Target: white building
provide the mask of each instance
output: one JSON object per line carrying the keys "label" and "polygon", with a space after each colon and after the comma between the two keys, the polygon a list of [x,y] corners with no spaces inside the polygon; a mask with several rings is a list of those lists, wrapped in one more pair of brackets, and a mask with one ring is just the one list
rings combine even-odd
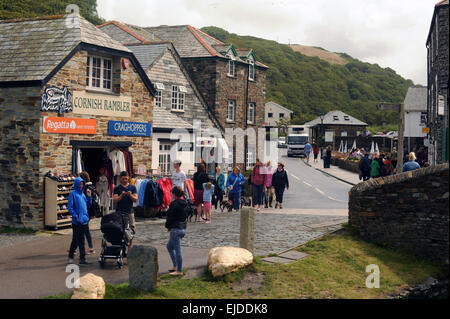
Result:
{"label": "white building", "polygon": [[405,126],[404,130],[405,146],[408,150],[410,152],[423,145],[427,146],[426,140],[424,143],[424,138],[427,135],[425,131],[427,120],[427,87],[415,86],[408,89],[404,102],[405,116]]}
{"label": "white building", "polygon": [[291,120],[294,112],[274,102],[267,102],[265,105],[265,125],[266,129],[274,128],[277,127],[277,122],[284,118]]}

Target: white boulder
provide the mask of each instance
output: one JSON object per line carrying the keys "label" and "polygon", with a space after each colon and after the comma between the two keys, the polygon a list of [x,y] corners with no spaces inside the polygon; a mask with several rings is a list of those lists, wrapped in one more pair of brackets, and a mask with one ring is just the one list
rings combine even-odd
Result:
{"label": "white boulder", "polygon": [[78,288],[74,288],[74,292],[71,299],[103,299],[105,292],[105,283],[102,277],[97,276],[91,273],[89,273],[78,279],[75,283],[75,287],[80,287]]}
{"label": "white boulder", "polygon": [[217,247],[210,250],[208,257],[208,267],[214,277],[221,276],[230,273],[253,263],[253,254],[249,251],[243,248],[231,247]]}

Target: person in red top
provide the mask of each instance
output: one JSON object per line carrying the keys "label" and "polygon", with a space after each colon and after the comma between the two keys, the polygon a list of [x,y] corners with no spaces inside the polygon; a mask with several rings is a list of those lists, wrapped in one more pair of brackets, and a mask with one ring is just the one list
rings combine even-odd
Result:
{"label": "person in red top", "polygon": [[252,173],[251,178],[253,197],[253,203],[254,207],[258,212],[261,210],[263,202],[263,195],[264,187],[266,183],[266,179],[267,177],[264,165],[260,161],[259,159],[256,159],[256,163],[253,169]]}
{"label": "person in red top", "polygon": [[313,145],[314,161],[315,163],[319,161],[318,160],[319,148],[317,143],[314,143]]}

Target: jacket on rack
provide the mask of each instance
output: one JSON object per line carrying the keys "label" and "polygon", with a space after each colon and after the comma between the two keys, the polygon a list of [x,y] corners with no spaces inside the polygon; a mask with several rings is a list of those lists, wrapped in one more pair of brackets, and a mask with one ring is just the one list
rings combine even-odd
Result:
{"label": "jacket on rack", "polygon": [[104,175],[100,176],[99,180],[96,185],[96,187],[99,199],[99,206],[101,207],[108,208],[108,207],[110,200],[110,194],[108,178]]}
{"label": "jacket on rack", "polygon": [[115,176],[120,175],[121,172],[126,170],[125,158],[123,152],[119,150],[112,150],[108,155],[109,159],[113,162],[112,163],[113,172]]}
{"label": "jacket on rack", "polygon": [[166,208],[170,205],[172,197],[171,193],[172,189],[172,180],[167,178],[162,178],[157,181],[163,191],[163,208]]}
{"label": "jacket on rack", "polygon": [[[162,205],[163,203],[163,199],[164,195],[163,191],[157,182],[150,180],[146,183],[144,195],[143,206],[147,208],[158,207]],[[142,184],[141,187],[143,187]]]}
{"label": "jacket on rack", "polygon": [[192,179],[187,179],[185,183],[186,183],[186,192],[192,204],[193,202],[194,204],[194,184]]}

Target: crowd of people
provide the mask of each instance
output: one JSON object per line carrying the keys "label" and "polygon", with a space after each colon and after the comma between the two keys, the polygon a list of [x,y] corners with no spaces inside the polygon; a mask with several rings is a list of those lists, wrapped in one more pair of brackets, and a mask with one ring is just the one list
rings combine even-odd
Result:
{"label": "crowd of people", "polygon": [[[172,177],[173,187],[171,192],[172,200],[167,211],[165,226],[169,233],[169,239],[167,247],[173,266],[170,270],[170,275],[177,276],[183,275],[182,270],[182,263],[181,240],[186,234],[186,224],[189,204],[195,205],[196,209],[198,222],[211,223],[211,212],[213,205],[217,208],[219,203],[227,197],[226,201],[230,202],[235,212],[239,212],[241,207],[241,196],[246,183],[251,185],[253,207],[259,213],[263,207],[269,208],[275,200],[275,208],[283,209],[283,197],[285,189],[289,189],[289,179],[282,162],[278,163],[277,168],[273,167],[270,161],[264,165],[258,158],[250,176],[246,179],[241,173],[240,169],[237,165],[226,179],[219,165],[216,169],[216,173],[211,178],[206,172],[204,163],[199,164],[193,178],[194,187],[193,198],[189,198],[186,175],[181,168],[181,161],[175,161]],[[88,240],[89,254],[95,253],[89,228],[89,221],[96,215],[95,211],[94,198],[98,195],[90,180],[88,173],[84,171],[74,180],[74,190],[70,193],[67,206],[72,219],[72,240],[69,250],[68,263],[72,264],[77,248],[79,252],[79,265],[87,264],[85,246],[85,238]],[[117,212],[126,216],[131,230],[135,235],[136,231],[133,204],[139,200],[136,187],[130,183],[130,176],[126,170],[120,173],[120,184],[114,187],[114,194],[113,199]],[[130,240],[128,250],[133,245]]]}

